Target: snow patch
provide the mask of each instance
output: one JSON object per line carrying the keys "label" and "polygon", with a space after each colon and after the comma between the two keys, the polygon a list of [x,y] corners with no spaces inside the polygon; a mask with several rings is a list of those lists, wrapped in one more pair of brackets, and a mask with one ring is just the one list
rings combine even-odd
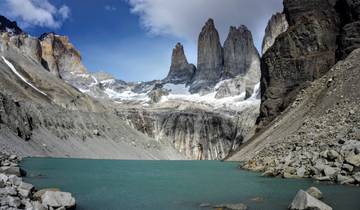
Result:
{"label": "snow patch", "polygon": [[47,96],[47,94],[40,90],[25,79],[16,69],[11,62],[7,60],[3,55],[2,58],[4,61],[13,72],[14,73],[22,80],[31,87],[38,92],[44,95],[45,96]]}

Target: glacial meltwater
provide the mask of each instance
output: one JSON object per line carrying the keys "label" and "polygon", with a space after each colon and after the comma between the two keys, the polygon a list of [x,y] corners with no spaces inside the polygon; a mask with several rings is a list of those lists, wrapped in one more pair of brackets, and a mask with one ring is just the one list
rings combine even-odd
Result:
{"label": "glacial meltwater", "polygon": [[252,210],[286,210],[299,188],[305,190],[311,186],[316,186],[324,193],[324,202],[332,206],[334,210],[360,210],[360,187],[320,184],[307,180],[289,180],[278,178],[271,178],[261,177],[260,174],[239,170],[237,163],[210,161],[144,161],[122,160],[95,160],[40,158],[27,158],[22,161],[22,166],[27,172],[26,181],[35,185],[38,189],[55,187],[73,194],[77,202],[77,209],[82,210],[200,210],[209,208],[201,208],[200,204],[244,203]]}

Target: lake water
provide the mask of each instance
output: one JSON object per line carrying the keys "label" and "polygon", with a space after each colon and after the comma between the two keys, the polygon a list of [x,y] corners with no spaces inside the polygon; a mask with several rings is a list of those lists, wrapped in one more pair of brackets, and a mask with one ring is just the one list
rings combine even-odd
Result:
{"label": "lake water", "polygon": [[202,203],[209,203],[213,204],[242,202],[248,206],[250,210],[285,210],[298,190],[305,189],[310,186],[316,186],[324,193],[325,201],[336,210],[360,210],[360,188],[347,186],[316,184],[309,180],[288,180],[277,178],[267,178],[255,173],[239,170],[236,163],[212,161],[149,161],[105,160],[64,159],[42,158],[27,158],[22,162],[22,166],[28,173],[26,181],[32,183],[38,188],[56,187],[71,192],[75,196],[77,203],[77,209],[82,210],[194,210],[207,209],[198,207]]}

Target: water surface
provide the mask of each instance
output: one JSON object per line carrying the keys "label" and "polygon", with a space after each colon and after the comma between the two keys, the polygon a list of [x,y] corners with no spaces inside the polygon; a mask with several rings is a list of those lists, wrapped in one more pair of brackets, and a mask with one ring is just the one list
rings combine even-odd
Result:
{"label": "water surface", "polygon": [[44,158],[27,158],[22,162],[22,166],[28,173],[26,181],[35,185],[38,189],[55,187],[71,192],[76,197],[77,209],[82,210],[195,210],[205,209],[198,206],[202,203],[218,204],[223,203],[245,203],[252,210],[285,210],[298,190],[305,189],[310,186],[316,186],[324,193],[325,201],[336,210],[360,210],[360,188],[347,186],[316,184],[309,180],[290,180],[262,177],[257,173],[239,170],[236,163],[212,161],[148,161],[102,160],[64,159]]}

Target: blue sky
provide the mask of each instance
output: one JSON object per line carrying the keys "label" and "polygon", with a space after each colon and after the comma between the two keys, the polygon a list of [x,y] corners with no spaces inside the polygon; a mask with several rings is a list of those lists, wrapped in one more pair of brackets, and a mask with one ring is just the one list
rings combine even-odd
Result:
{"label": "blue sky", "polygon": [[68,36],[77,49],[81,52],[84,64],[91,71],[106,71],[118,78],[128,81],[144,81],[164,78],[169,70],[172,49],[177,42],[183,42],[189,62],[196,63],[196,40],[202,26],[209,17],[214,19],[222,40],[225,40],[229,26],[244,24],[252,30],[257,47],[260,48],[264,29],[271,14],[282,10],[281,0],[190,0],[85,0],[1,0],[5,2],[0,4],[0,13],[17,22],[22,26],[24,30],[35,36],[51,31]]}

